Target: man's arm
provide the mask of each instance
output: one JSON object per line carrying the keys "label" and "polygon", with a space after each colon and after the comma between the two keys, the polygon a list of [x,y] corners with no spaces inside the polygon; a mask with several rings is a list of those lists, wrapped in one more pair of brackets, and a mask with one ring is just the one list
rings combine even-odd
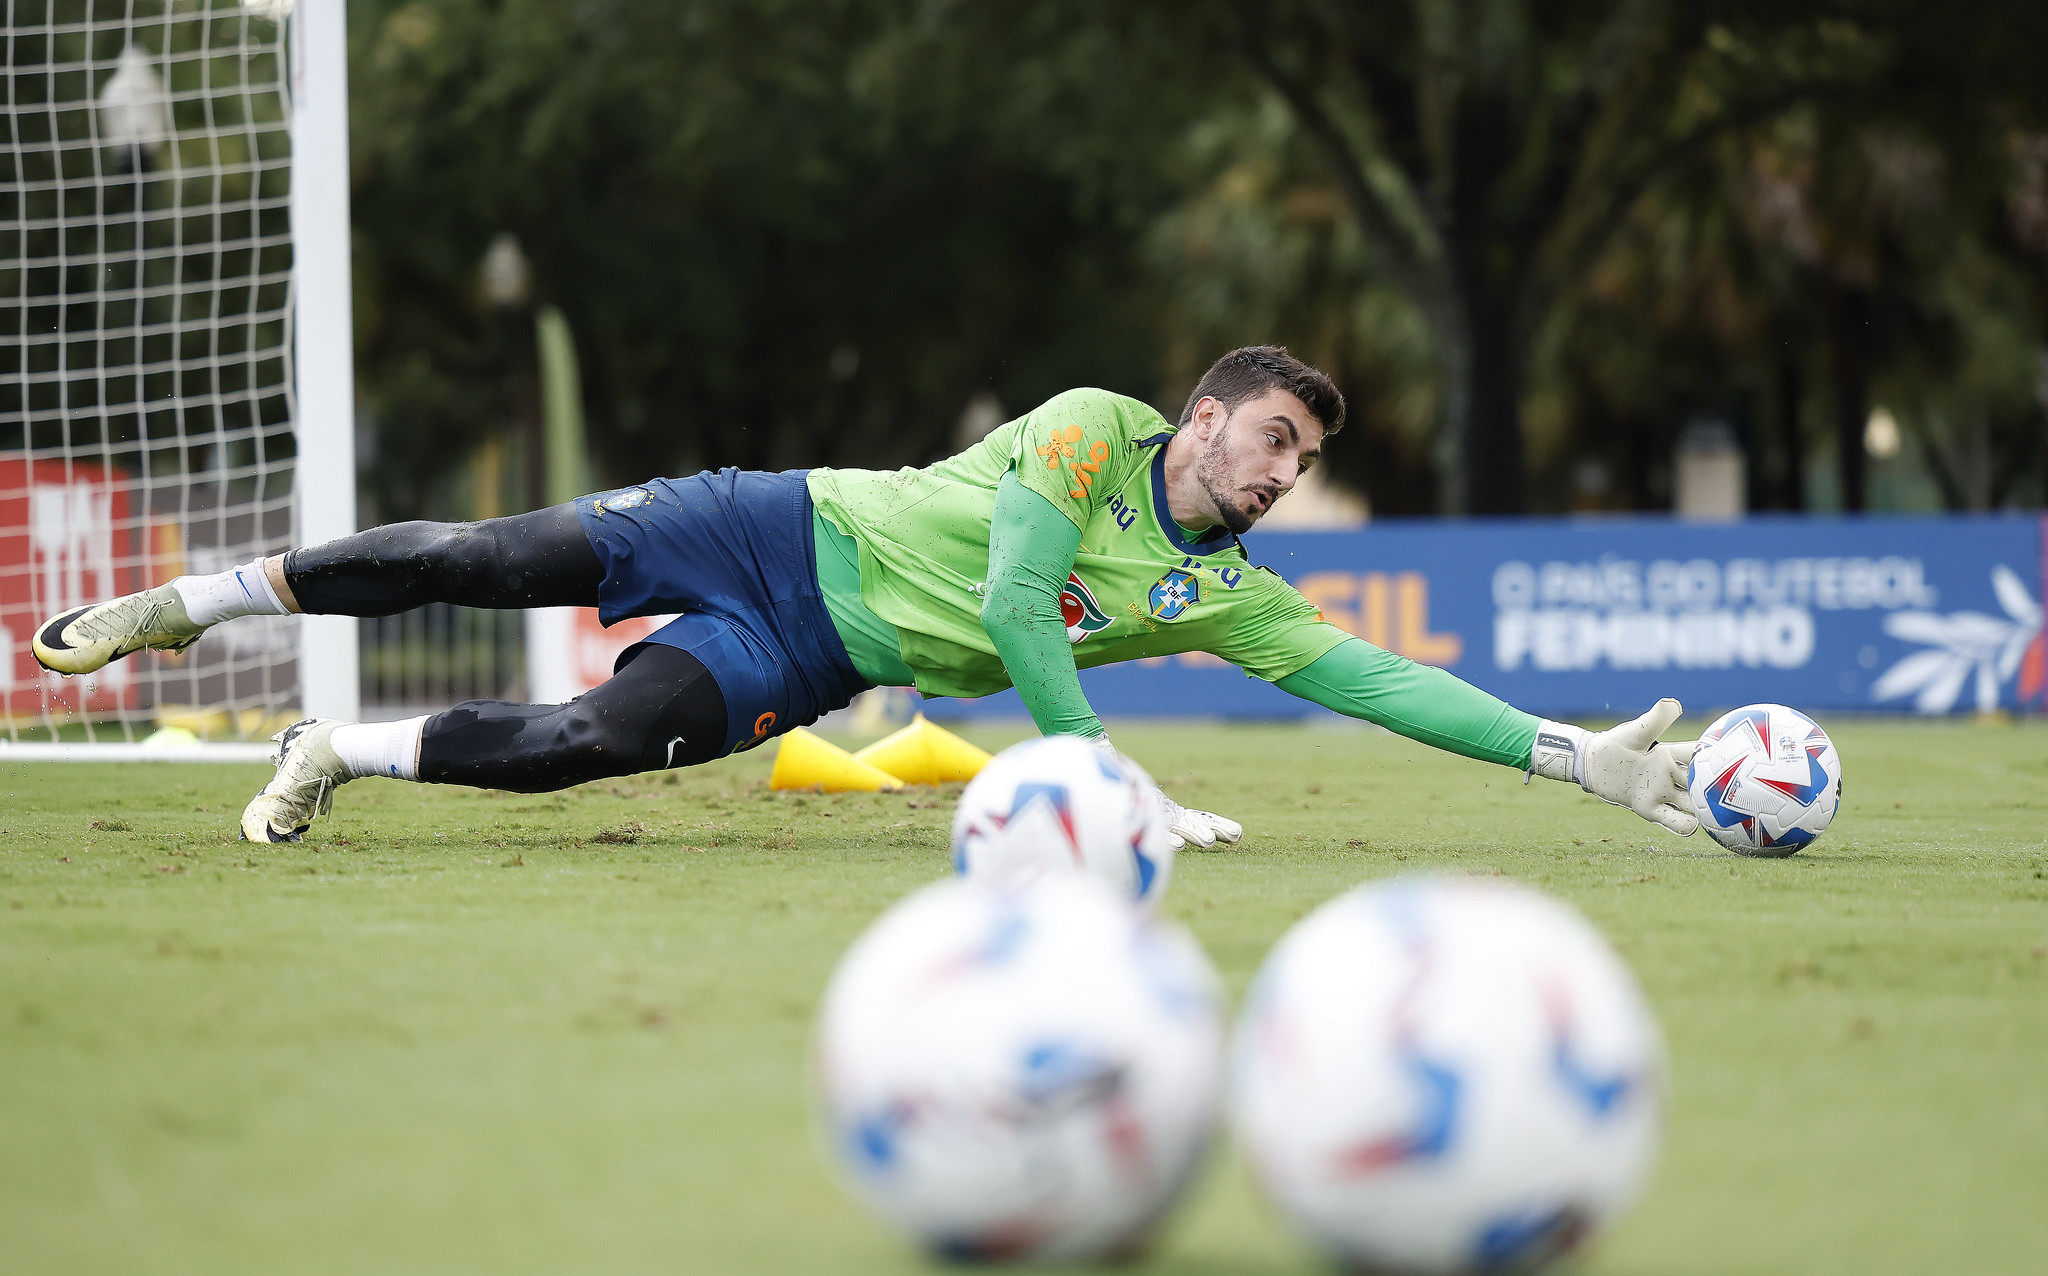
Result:
{"label": "man's arm", "polygon": [[1280,689],[1349,716],[1370,721],[1409,738],[1465,756],[1527,770],[1541,721],[1438,668],[1422,665],[1354,637],[1344,641],[1300,671],[1277,680]]}
{"label": "man's arm", "polygon": [[1100,737],[1105,731],[1081,690],[1059,600],[1074,564],[1081,536],[1079,527],[1049,501],[1023,484],[1013,471],[1004,474],[997,488],[991,531],[988,576],[980,616],[985,630],[1040,733]]}
{"label": "man's arm", "polygon": [[1656,739],[1679,715],[1678,702],[1664,699],[1639,719],[1597,734],[1569,724],[1543,720],[1518,710],[1441,669],[1420,665],[1354,637],[1339,644],[1302,670],[1276,680],[1281,689],[1344,714],[1371,721],[1410,738],[1475,759],[1494,762],[1557,780],[1574,781],[1603,800],[1625,807],[1679,835],[1688,835],[1698,827],[1686,793],[1686,770],[1693,744],[1660,745]]}
{"label": "man's arm", "polygon": [[[1077,554],[1081,529],[1063,512],[1008,471],[999,482],[992,519],[989,568],[981,616],[982,624],[1034,721],[1044,735],[1069,734],[1091,738],[1105,749],[1111,748],[1102,724],[1089,705],[1081,688],[1059,601]],[[1211,813],[1185,808],[1162,795],[1172,832],[1182,845],[1212,846],[1216,841],[1238,842],[1242,835],[1241,825]]]}

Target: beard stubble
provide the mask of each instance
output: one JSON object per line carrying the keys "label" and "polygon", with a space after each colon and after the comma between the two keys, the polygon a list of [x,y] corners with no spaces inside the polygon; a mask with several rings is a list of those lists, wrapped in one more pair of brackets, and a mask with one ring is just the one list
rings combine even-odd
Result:
{"label": "beard stubble", "polygon": [[[1260,515],[1248,513],[1240,502],[1243,493],[1230,491],[1221,475],[1223,435],[1219,434],[1208,444],[1197,467],[1197,479],[1216,508],[1224,526],[1234,534],[1242,534],[1250,529]],[[1268,509],[1278,494],[1268,492]]]}

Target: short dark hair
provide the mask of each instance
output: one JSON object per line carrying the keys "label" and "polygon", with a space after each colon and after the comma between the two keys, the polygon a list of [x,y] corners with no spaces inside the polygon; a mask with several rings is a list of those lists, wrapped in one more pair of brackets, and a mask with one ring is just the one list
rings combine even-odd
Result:
{"label": "short dark hair", "polygon": [[1342,395],[1327,375],[1296,358],[1281,346],[1250,346],[1231,351],[1215,361],[1204,374],[1189,397],[1177,424],[1186,428],[1200,399],[1212,396],[1230,410],[1272,389],[1284,389],[1297,397],[1322,426],[1326,436],[1338,432],[1344,422],[1346,408]]}

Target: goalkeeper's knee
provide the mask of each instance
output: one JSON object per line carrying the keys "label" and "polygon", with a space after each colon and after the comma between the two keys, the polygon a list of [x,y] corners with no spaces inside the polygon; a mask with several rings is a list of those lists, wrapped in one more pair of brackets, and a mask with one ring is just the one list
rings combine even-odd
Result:
{"label": "goalkeeper's knee", "polygon": [[419,778],[424,781],[533,792],[551,791],[594,780],[710,761],[724,750],[728,715],[723,694],[705,666],[688,652],[650,642],[633,651],[618,675],[587,694],[564,705],[525,705],[494,701],[468,701],[429,719],[421,734]]}
{"label": "goalkeeper's knee", "polygon": [[646,724],[622,722],[620,714],[601,704],[591,704],[587,696],[562,706],[541,724],[534,766],[552,778],[551,788],[658,769],[664,766],[657,741],[650,739]]}

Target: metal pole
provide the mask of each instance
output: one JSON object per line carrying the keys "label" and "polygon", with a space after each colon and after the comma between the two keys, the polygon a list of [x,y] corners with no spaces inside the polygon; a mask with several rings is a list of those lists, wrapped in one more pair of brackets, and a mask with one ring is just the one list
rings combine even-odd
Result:
{"label": "metal pole", "polygon": [[[347,57],[345,0],[299,0],[291,13],[292,123],[291,217],[297,302],[294,336],[297,389],[296,543],[314,544],[356,532],[348,135]],[[360,716],[358,624],[351,616],[306,616],[301,621],[299,678],[306,715],[354,720]]]}

